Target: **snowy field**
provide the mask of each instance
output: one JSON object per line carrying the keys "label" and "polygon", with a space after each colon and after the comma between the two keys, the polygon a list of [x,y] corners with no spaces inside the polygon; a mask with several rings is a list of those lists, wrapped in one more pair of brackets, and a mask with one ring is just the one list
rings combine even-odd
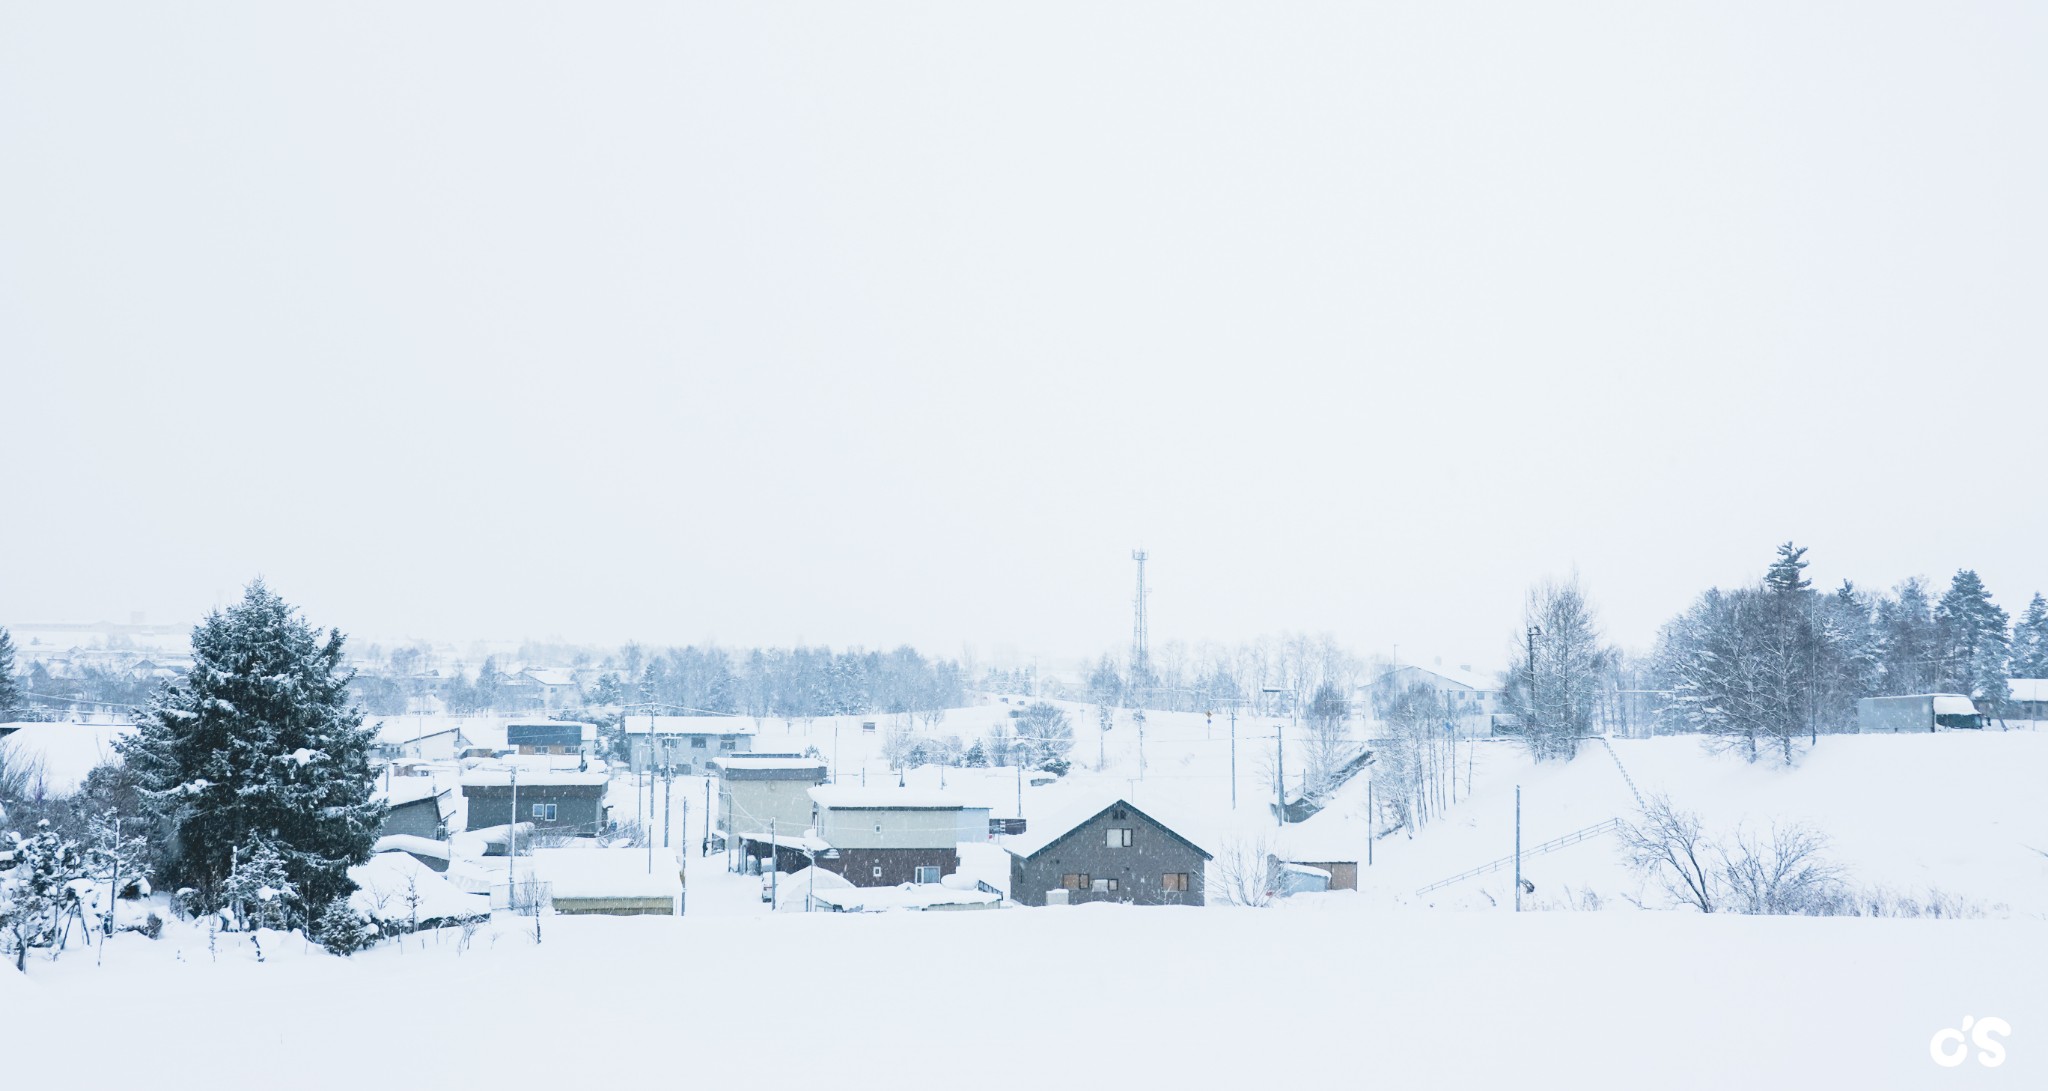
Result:
{"label": "snowy field", "polygon": [[[147,1086],[160,1089],[369,1088],[478,1085],[901,1088],[1042,1088],[1047,1086],[1700,1088],[2040,1086],[2048,1073],[2048,947],[2039,922],[1704,917],[1677,913],[1480,914],[1407,911],[1366,916],[1243,910],[1080,907],[966,914],[663,919],[549,918],[538,946],[507,917],[458,955],[453,932],[340,960],[283,941],[259,965],[242,940],[225,942],[216,961],[194,937],[118,938],[101,967],[76,952],[25,976],[0,973],[1,1082],[8,1086]],[[1968,1017],[2000,1016],[2014,1027],[2001,1068],[1938,1068],[1928,1055],[1931,1035]],[[113,1047],[84,1053],[41,1044],[81,1040],[83,1026]],[[196,1058],[191,1042],[229,1043]]]}

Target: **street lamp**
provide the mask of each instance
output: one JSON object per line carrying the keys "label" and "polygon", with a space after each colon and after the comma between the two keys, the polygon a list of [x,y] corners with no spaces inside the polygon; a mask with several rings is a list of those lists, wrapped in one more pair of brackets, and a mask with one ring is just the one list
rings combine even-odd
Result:
{"label": "street lamp", "polygon": [[[1280,722],[1276,714],[1276,792],[1277,802],[1276,811],[1279,825],[1284,826],[1286,812],[1284,766],[1284,724]],[[1284,693],[1283,689],[1276,687],[1262,687],[1262,693],[1269,695],[1278,695]]]}

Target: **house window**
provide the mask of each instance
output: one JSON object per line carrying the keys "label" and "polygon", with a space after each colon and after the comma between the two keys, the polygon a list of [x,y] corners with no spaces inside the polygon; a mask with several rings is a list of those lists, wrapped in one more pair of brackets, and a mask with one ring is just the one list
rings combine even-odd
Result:
{"label": "house window", "polygon": [[914,869],[914,882],[920,884],[935,884],[941,881],[941,868],[937,866],[919,866]]}
{"label": "house window", "polygon": [[1188,892],[1189,873],[1165,873],[1162,877],[1162,890],[1170,892]]}
{"label": "house window", "polygon": [[878,823],[874,825],[874,833],[879,835],[883,832],[883,828],[881,824]]}
{"label": "house window", "polygon": [[692,749],[708,749],[708,740],[701,736],[692,738],[690,744]]}
{"label": "house window", "polygon": [[532,817],[537,820],[555,821],[557,816],[557,805],[552,803],[545,804],[535,803],[532,807]]}
{"label": "house window", "polygon": [[1117,827],[1106,829],[1106,847],[1113,848],[1131,847],[1133,843],[1133,829],[1126,827]]}
{"label": "house window", "polygon": [[736,745],[735,740],[731,739],[721,739],[720,748],[723,751],[730,751],[734,750]]}
{"label": "house window", "polygon": [[1114,878],[1099,878],[1093,880],[1089,888],[1091,892],[1114,892],[1118,890],[1118,880]]}
{"label": "house window", "polygon": [[1061,885],[1063,889],[1072,890],[1087,890],[1090,885],[1090,877],[1086,874],[1067,874],[1063,876]]}
{"label": "house window", "polygon": [[1127,819],[1126,811],[1120,808],[1115,810],[1112,815],[1113,819],[1119,821]]}

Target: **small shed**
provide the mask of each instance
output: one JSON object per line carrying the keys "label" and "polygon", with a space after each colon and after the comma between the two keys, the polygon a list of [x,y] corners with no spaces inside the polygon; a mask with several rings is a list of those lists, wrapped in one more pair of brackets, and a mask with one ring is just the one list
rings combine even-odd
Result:
{"label": "small shed", "polygon": [[680,862],[672,852],[656,851],[650,855],[645,849],[565,848],[536,850],[531,856],[516,857],[513,868],[544,884],[555,913],[568,914],[643,915],[674,915],[682,886]]}

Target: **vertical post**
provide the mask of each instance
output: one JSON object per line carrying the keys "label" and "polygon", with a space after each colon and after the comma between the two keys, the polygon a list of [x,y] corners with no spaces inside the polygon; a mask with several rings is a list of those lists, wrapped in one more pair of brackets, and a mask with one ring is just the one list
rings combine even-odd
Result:
{"label": "vertical post", "polygon": [[665,849],[671,847],[671,835],[673,808],[673,769],[672,740],[665,740],[663,749],[664,757],[664,779],[663,814],[664,824],[662,845]]}
{"label": "vertical post", "polygon": [[776,902],[777,894],[777,881],[779,874],[779,849],[777,845],[777,820],[771,816],[771,855],[769,860],[770,872],[771,911],[777,908]]}
{"label": "vertical post", "polygon": [[1368,867],[1372,866],[1373,859],[1374,843],[1376,839],[1376,813],[1374,803],[1374,781],[1369,771],[1368,776],[1368,811],[1367,818],[1368,822],[1367,863]]}
{"label": "vertical post", "polygon": [[113,884],[110,893],[105,922],[104,935],[110,937],[114,934],[114,912],[119,897],[120,881],[121,833],[121,817],[116,813],[113,817]]}
{"label": "vertical post", "polygon": [[1237,806],[1236,720],[1237,705],[1234,701],[1230,709],[1230,783],[1231,806],[1234,811]]}
{"label": "vertical post", "polygon": [[1514,890],[1515,912],[1521,912],[1523,886],[1521,868],[1521,843],[1520,828],[1521,788],[1517,784],[1515,795],[1514,867]]}
{"label": "vertical post", "polygon": [[510,791],[510,813],[508,825],[508,860],[507,864],[508,886],[508,908],[516,909],[516,857],[517,853],[516,832],[518,811],[516,774],[517,768],[516,764],[510,767],[509,775]]}
{"label": "vertical post", "polygon": [[689,857],[686,846],[689,832],[689,799],[685,796],[682,803],[683,827],[679,847],[683,847],[684,851],[676,856],[679,876],[678,916],[686,915],[687,883],[687,861]]}
{"label": "vertical post", "polygon": [[1284,725],[1284,723],[1276,722],[1276,784],[1278,825],[1285,826]]}
{"label": "vertical post", "polygon": [[1022,797],[1022,789],[1023,785],[1021,760],[1015,768],[1016,774],[1016,802],[1017,816],[1023,818]]}
{"label": "vertical post", "polygon": [[702,854],[708,856],[709,844],[709,835],[712,817],[715,813],[712,803],[712,785],[708,774],[705,779],[706,800],[705,813],[706,832],[701,845]]}

